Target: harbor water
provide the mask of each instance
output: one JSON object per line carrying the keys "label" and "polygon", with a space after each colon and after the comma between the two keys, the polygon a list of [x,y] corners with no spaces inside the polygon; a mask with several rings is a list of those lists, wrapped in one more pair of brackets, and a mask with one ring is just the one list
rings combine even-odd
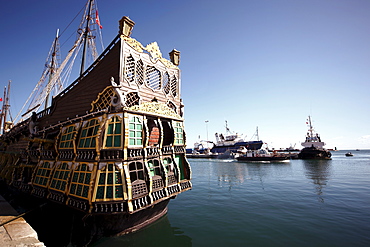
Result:
{"label": "harbor water", "polygon": [[370,150],[352,151],[354,157],[345,157],[345,151],[332,152],[332,160],[293,160],[275,163],[252,163],[227,160],[203,159],[190,159],[193,175],[193,189],[180,195],[170,202],[168,214],[154,224],[130,235],[100,239],[91,246],[235,246],[370,246]]}

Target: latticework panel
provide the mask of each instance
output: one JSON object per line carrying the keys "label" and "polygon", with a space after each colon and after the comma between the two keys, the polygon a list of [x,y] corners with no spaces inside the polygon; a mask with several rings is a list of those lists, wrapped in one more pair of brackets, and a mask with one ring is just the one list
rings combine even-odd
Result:
{"label": "latticework panel", "polygon": [[135,72],[135,61],[133,57],[132,56],[128,56],[126,59],[125,73],[125,77],[127,81],[132,82],[134,81],[135,77],[134,78]]}
{"label": "latticework panel", "polygon": [[171,80],[171,91],[173,96],[177,96],[178,90],[178,81],[176,77],[174,75]]}
{"label": "latticework panel", "polygon": [[107,109],[111,104],[112,98],[118,97],[113,87],[109,86],[110,87],[105,88],[102,93],[99,94],[97,98],[93,103],[92,101],[92,107],[91,111],[95,111]]}
{"label": "latticework panel", "polygon": [[139,105],[139,102],[140,98],[137,92],[131,92],[126,95],[126,101],[125,105],[128,107],[134,106],[135,105]]}
{"label": "latticework panel", "polygon": [[171,87],[170,81],[170,77],[168,73],[166,73],[168,72],[164,73],[163,78],[163,89],[166,94],[169,94]]}
{"label": "latticework panel", "polygon": [[160,90],[161,88],[161,75],[160,71],[155,68],[156,67],[151,66],[147,66],[146,71],[146,82],[149,88],[153,89],[154,90]]}
{"label": "latticework panel", "polygon": [[142,85],[144,82],[144,65],[142,61],[143,60],[139,60],[136,65],[136,83],[139,83],[137,84]]}

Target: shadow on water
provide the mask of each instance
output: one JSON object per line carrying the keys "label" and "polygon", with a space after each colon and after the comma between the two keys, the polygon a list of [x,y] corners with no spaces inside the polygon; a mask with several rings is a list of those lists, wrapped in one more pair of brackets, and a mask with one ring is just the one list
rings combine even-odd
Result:
{"label": "shadow on water", "polygon": [[189,236],[185,235],[181,229],[176,227],[172,227],[170,223],[167,215],[166,215],[149,226],[142,229],[137,232],[117,237],[102,238],[90,246],[98,247],[107,246],[113,247],[118,246],[132,247],[151,246],[169,246],[184,247],[188,247],[192,246],[192,240]]}
{"label": "shadow on water", "polygon": [[323,192],[324,188],[326,187],[331,175],[331,160],[302,160],[305,170],[305,175],[307,178],[312,180],[312,181],[315,186],[316,193],[318,196],[318,200],[319,202],[324,203]]}

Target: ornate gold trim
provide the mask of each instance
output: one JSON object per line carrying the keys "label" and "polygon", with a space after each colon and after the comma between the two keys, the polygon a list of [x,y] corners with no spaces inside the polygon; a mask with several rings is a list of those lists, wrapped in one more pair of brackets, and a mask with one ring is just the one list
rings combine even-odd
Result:
{"label": "ornate gold trim", "polygon": [[169,108],[166,104],[154,102],[145,102],[141,104],[133,106],[128,108],[128,110],[143,113],[149,113],[163,116],[167,116],[175,119],[182,120],[183,120],[182,117],[177,114],[173,109]]}
{"label": "ornate gold trim", "polygon": [[158,45],[157,42],[153,42],[144,47],[139,41],[130,37],[122,37],[121,35],[121,38],[135,50],[141,53],[145,50],[146,51],[149,53],[150,53],[151,57],[160,61],[167,67],[170,68],[179,68],[175,65],[170,61],[162,57],[162,54]]}

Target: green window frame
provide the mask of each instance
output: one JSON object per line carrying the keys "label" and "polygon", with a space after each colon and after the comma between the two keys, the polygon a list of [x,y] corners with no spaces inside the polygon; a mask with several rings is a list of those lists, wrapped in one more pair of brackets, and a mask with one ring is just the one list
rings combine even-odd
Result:
{"label": "green window frame", "polygon": [[34,181],[34,184],[37,185],[44,187],[46,187],[49,180],[52,168],[51,167],[50,162],[46,161],[44,161],[42,165],[38,167]]}
{"label": "green window frame", "polygon": [[88,198],[88,194],[90,185],[91,175],[92,172],[89,170],[89,166],[87,164],[83,163],[79,165],[75,171],[73,171],[71,185],[69,192],[70,195],[74,195],[74,196],[86,199]]}
{"label": "green window frame", "polygon": [[106,130],[105,143],[105,147],[110,148],[117,148],[122,147],[122,119],[117,116],[115,116],[108,120],[108,122]]}
{"label": "green window frame", "polygon": [[121,171],[118,166],[112,163],[108,163],[99,173],[98,186],[97,185],[96,198],[98,200],[122,200],[123,198],[123,191],[122,176]]}
{"label": "green window frame", "polygon": [[73,142],[75,137],[76,129],[74,125],[71,125],[66,128],[64,132],[61,136],[59,146],[59,148],[63,149],[73,148]]}
{"label": "green window frame", "polygon": [[174,122],[174,144],[177,145],[182,145],[184,144],[184,140],[183,125],[181,122]]}
{"label": "green window frame", "polygon": [[143,146],[143,122],[141,118],[137,116],[134,116],[130,118],[129,123],[129,146]]}
{"label": "green window frame", "polygon": [[61,163],[63,164],[58,165],[53,175],[52,180],[50,186],[51,189],[54,189],[63,192],[66,190],[67,184],[71,171],[69,168],[68,164],[65,162]]}
{"label": "green window frame", "polygon": [[82,129],[80,138],[78,148],[95,148],[96,146],[96,142],[98,134],[99,126],[100,128],[100,122],[97,120],[99,119],[92,119],[88,121]]}

